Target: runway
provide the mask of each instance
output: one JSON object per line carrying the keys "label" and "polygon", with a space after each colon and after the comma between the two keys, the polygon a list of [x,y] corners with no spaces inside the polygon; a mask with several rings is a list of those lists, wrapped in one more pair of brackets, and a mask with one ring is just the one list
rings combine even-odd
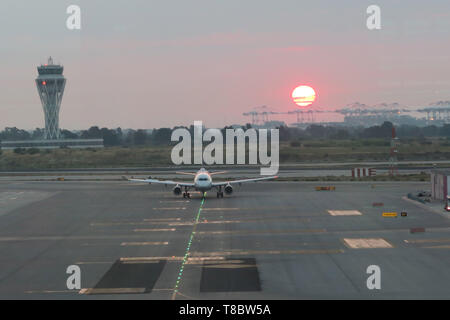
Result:
{"label": "runway", "polygon": [[[170,189],[155,185],[113,181],[87,182],[63,181],[30,182],[19,181],[0,181],[0,299],[287,299],[450,299],[450,219],[401,199],[406,193],[429,188],[429,183],[399,182],[371,183],[334,183],[336,191],[314,191],[317,183],[299,182],[263,182],[237,187],[232,195],[219,199],[210,191],[203,200],[196,192],[190,200],[174,196]],[[66,268],[75,264],[81,268],[81,288],[69,290],[66,285],[68,276]],[[367,286],[367,268],[375,264],[381,269],[381,289],[370,290]],[[398,218],[383,217],[382,212],[398,212]],[[401,211],[407,211],[407,217],[400,217]],[[375,201],[384,206],[372,206]]]}

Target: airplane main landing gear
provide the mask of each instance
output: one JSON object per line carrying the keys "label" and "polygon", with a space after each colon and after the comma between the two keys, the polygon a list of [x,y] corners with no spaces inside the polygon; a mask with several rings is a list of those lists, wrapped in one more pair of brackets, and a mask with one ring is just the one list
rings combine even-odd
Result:
{"label": "airplane main landing gear", "polygon": [[190,192],[189,194],[188,189],[189,188],[185,187],[185,190],[183,194],[183,198],[190,198]]}
{"label": "airplane main landing gear", "polygon": [[220,186],[217,193],[217,198],[223,198],[224,194],[223,195],[222,187]]}

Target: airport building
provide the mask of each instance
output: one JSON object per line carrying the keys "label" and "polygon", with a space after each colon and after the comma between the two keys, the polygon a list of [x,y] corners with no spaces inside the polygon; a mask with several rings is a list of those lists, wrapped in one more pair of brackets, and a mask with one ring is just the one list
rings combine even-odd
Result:
{"label": "airport building", "polygon": [[431,194],[433,199],[438,200],[446,200],[448,195],[450,183],[450,171],[442,170],[432,170],[431,173]]}
{"label": "airport building", "polygon": [[35,81],[38,92],[44,113],[45,121],[45,127],[43,140],[11,141],[2,141],[0,145],[2,149],[29,148],[96,148],[103,147],[103,139],[61,139],[61,135],[59,125],[59,113],[66,83],[66,79],[63,74],[64,67],[58,64],[54,64],[53,60],[50,56],[47,63],[37,67],[38,75]]}

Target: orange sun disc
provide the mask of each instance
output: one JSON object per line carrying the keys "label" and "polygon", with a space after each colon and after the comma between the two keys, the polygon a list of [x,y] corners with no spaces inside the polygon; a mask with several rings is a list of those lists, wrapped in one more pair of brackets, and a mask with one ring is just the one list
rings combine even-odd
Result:
{"label": "orange sun disc", "polygon": [[294,102],[295,103],[299,106],[304,107],[311,105],[315,100],[316,98],[316,94],[313,88],[309,86],[302,85],[295,88],[292,93],[292,98]]}

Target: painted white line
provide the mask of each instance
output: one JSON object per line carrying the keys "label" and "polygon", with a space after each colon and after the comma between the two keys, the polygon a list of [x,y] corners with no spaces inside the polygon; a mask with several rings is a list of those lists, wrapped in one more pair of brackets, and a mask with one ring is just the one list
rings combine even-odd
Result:
{"label": "painted white line", "polygon": [[168,226],[191,226],[195,224],[195,222],[175,222],[171,223],[168,223]]}
{"label": "painted white line", "polygon": [[362,213],[360,211],[356,210],[327,210],[330,215],[335,216],[349,216],[362,215]]}
{"label": "painted white line", "polygon": [[438,245],[436,246],[427,246],[421,248],[432,249],[450,249],[450,245]]}
{"label": "painted white line", "polygon": [[405,243],[441,243],[450,242],[450,239],[416,239],[412,240],[404,240]]}
{"label": "painted white line", "polygon": [[324,229],[302,229],[300,230],[230,230],[208,231],[197,231],[196,233],[200,235],[210,235],[227,234],[246,235],[244,236],[251,235],[275,234],[301,234],[320,233],[324,233],[328,232]]}
{"label": "painted white line", "polygon": [[236,210],[240,210],[240,208],[202,208],[202,211],[227,211]]}
{"label": "painted white line", "polygon": [[345,251],[341,249],[315,249],[293,250],[247,250],[236,249],[228,251],[206,252],[191,252],[192,257],[213,257],[215,258],[223,256],[261,255],[291,255],[314,254],[333,254],[342,253]]}
{"label": "painted white line", "polygon": [[121,257],[119,260],[122,262],[127,262],[146,261],[164,260],[171,261],[179,261],[183,260],[183,257],[179,256],[173,256],[169,257],[168,256],[164,257]]}
{"label": "painted white line", "polygon": [[98,264],[112,264],[115,262],[113,261],[78,261],[80,262],[76,262],[75,265],[81,265]]}
{"label": "painted white line", "polygon": [[152,218],[150,219],[144,219],[144,221],[149,222],[160,222],[175,221],[179,221],[182,219],[180,218]]}
{"label": "painted white line", "polygon": [[354,249],[375,248],[393,248],[393,246],[388,242],[382,238],[344,238],[343,240],[346,245],[350,248]]}
{"label": "painted white line", "polygon": [[137,232],[172,232],[177,230],[175,228],[171,228],[169,229],[135,229],[132,231]]}
{"label": "painted white line", "polygon": [[144,293],[146,289],[144,288],[84,288],[86,289],[81,289],[78,294],[87,294],[85,295],[94,294],[133,294]]}
{"label": "painted white line", "polygon": [[26,291],[23,293],[30,294],[45,294],[62,293],[77,293],[77,291],[71,290],[43,290],[39,291],[35,290],[36,291],[28,290],[30,291]]}
{"label": "painted white line", "polygon": [[121,246],[142,246],[159,245],[168,245],[168,242],[123,242],[122,241]]}

